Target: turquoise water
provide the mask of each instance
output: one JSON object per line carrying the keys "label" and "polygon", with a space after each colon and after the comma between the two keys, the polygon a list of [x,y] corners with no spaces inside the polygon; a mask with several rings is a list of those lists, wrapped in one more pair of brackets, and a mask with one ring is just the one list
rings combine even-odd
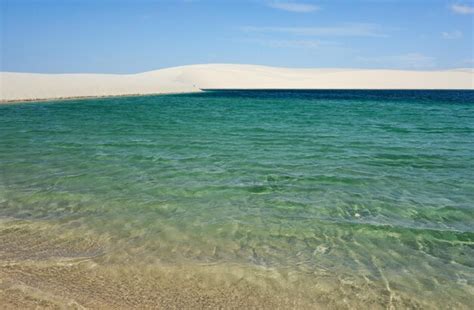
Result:
{"label": "turquoise water", "polygon": [[[144,264],[221,265],[231,274],[234,267],[261,271],[284,292],[298,291],[311,296],[322,296],[337,306],[366,305],[385,307],[473,307],[474,275],[474,91],[239,91],[208,91],[198,94],[95,99],[0,105],[0,235],[17,238],[23,244],[40,231],[50,233],[48,243],[60,242],[41,251],[91,257],[101,265]],[[78,236],[86,236],[94,245],[85,249],[74,246]],[[12,250],[2,252],[11,259],[19,259],[26,251]],[[21,229],[22,234],[12,235],[12,228]],[[29,259],[37,259],[38,253],[28,253]]]}

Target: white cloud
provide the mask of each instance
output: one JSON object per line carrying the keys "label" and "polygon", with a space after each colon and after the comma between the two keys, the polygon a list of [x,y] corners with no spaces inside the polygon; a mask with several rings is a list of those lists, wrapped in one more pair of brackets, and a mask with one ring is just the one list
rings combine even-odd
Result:
{"label": "white cloud", "polygon": [[474,74],[474,58],[470,58],[466,59],[460,59],[457,61],[453,62],[452,67],[462,71],[466,70],[469,72],[471,72],[471,70]]}
{"label": "white cloud", "polygon": [[321,27],[254,27],[250,26],[244,27],[241,29],[247,32],[274,33],[283,33],[302,36],[344,36],[351,37],[349,36],[370,37],[387,37],[387,35],[380,33],[377,25],[371,24],[356,23],[354,24],[347,24],[339,26]]}
{"label": "white cloud", "polygon": [[474,8],[473,6],[457,4],[454,4],[450,7],[453,12],[459,14],[474,14]]}
{"label": "white cloud", "polygon": [[257,43],[266,46],[274,48],[296,48],[311,49],[315,49],[319,48],[323,46],[335,46],[340,45],[335,42],[316,40],[275,40],[257,39],[255,40],[246,40],[248,41]]}
{"label": "white cloud", "polygon": [[276,9],[292,12],[301,13],[307,13],[316,11],[320,9],[320,7],[312,4],[304,3],[293,2],[283,1],[273,1],[268,3],[268,7],[269,6]]}
{"label": "white cloud", "polygon": [[390,68],[411,69],[427,69],[432,68],[436,66],[435,59],[434,57],[429,56],[419,53],[406,53],[408,54],[394,55],[375,57],[358,57],[357,60],[363,63],[368,64],[374,64],[380,67]]}
{"label": "white cloud", "polygon": [[447,39],[459,39],[463,37],[463,33],[461,31],[457,30],[450,32],[441,32],[442,38]]}

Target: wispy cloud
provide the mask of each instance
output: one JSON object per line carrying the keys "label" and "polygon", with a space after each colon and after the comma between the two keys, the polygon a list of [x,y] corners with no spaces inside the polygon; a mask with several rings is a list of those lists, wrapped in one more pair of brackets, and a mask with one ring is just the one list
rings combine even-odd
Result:
{"label": "wispy cloud", "polygon": [[441,32],[442,38],[447,39],[459,39],[463,37],[463,33],[461,31],[457,30],[450,32]]}
{"label": "wispy cloud", "polygon": [[450,7],[453,12],[459,14],[465,14],[463,15],[470,14],[474,14],[474,8],[473,6],[458,4],[454,4],[450,6]]}
{"label": "wispy cloud", "polygon": [[247,40],[247,41],[256,43],[265,46],[275,48],[292,48],[313,49],[317,49],[321,47],[332,46],[338,46],[340,45],[336,42],[316,40],[282,40],[260,39],[254,39],[252,40]]}
{"label": "wispy cloud", "polygon": [[282,33],[303,36],[344,36],[349,37],[353,36],[364,37],[387,37],[387,35],[380,32],[379,26],[375,24],[356,23],[354,24],[347,24],[338,26],[320,27],[257,27],[251,26],[243,27],[242,30],[246,32],[273,33]]}
{"label": "wispy cloud", "polygon": [[286,1],[271,1],[267,3],[267,5],[275,9],[284,10],[284,11],[300,13],[308,13],[316,11],[320,9],[320,7],[319,6],[307,3],[303,3]]}
{"label": "wispy cloud", "polygon": [[466,59],[460,59],[454,62],[452,67],[455,68],[461,69],[466,69],[469,71],[473,71],[474,73],[474,58],[468,58]]}
{"label": "wispy cloud", "polygon": [[356,59],[360,62],[367,64],[372,64],[378,67],[408,69],[428,69],[436,67],[436,58],[419,53],[406,53],[408,54],[394,55],[383,56],[375,57],[359,57]]}

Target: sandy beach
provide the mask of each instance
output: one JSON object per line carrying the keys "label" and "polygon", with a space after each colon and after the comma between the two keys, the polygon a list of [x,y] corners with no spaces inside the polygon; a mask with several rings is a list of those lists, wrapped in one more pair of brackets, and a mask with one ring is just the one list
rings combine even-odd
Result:
{"label": "sandy beach", "polygon": [[474,89],[474,71],[470,69],[463,69],[440,71],[369,70],[365,69],[299,69],[259,66],[252,65],[210,64],[185,66],[163,69],[136,74],[119,75],[107,74],[48,74],[0,72],[0,102],[89,97],[157,94],[197,92],[203,89]]}

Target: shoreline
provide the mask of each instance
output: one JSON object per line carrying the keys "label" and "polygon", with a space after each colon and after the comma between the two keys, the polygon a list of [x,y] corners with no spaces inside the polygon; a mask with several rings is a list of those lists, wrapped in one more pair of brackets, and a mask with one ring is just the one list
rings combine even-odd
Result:
{"label": "shoreline", "polygon": [[25,102],[52,100],[113,97],[190,93],[208,90],[321,90],[460,90],[474,90],[474,70],[462,69],[431,71],[389,70],[379,69],[295,69],[249,65],[211,64],[207,65],[193,65],[163,69],[136,74],[48,74],[0,72],[0,103]]}
{"label": "shoreline", "polygon": [[0,105],[15,104],[23,103],[23,104],[54,101],[67,101],[80,100],[99,99],[120,98],[131,97],[129,98],[139,97],[186,94],[194,94],[202,92],[238,92],[242,91],[257,92],[261,91],[265,92],[270,91],[376,91],[374,92],[381,91],[434,91],[444,92],[455,91],[474,91],[474,89],[352,89],[346,88],[342,89],[322,89],[318,88],[308,89],[298,89],[290,88],[292,89],[278,88],[264,88],[260,89],[252,88],[243,89],[231,88],[225,88],[223,89],[201,89],[197,91],[161,93],[133,94],[114,95],[90,96],[53,97],[51,98],[25,99],[0,100]]}
{"label": "shoreline", "polygon": [[136,94],[111,95],[95,96],[83,96],[61,97],[44,98],[32,99],[22,99],[4,100],[0,100],[0,105],[13,104],[24,103],[24,104],[40,102],[59,101],[87,100],[92,99],[97,99],[120,98],[124,98],[128,97],[132,98],[137,97],[153,96],[166,95],[171,95],[193,93],[198,93],[201,91],[196,91],[194,92],[185,92],[163,93]]}

